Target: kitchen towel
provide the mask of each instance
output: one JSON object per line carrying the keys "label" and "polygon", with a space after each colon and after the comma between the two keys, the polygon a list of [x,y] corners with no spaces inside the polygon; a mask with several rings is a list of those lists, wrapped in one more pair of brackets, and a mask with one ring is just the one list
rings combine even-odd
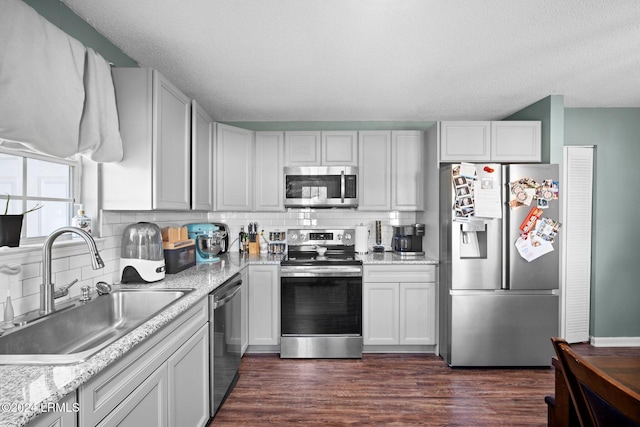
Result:
{"label": "kitchen towel", "polygon": [[121,137],[119,131],[119,125],[111,67],[105,59],[88,46],[86,49],[84,79],[85,93],[84,109],[80,124],[78,152],[97,162],[120,162],[123,157],[123,149]]}
{"label": "kitchen towel", "polygon": [[85,92],[83,82],[85,48],[80,42],[72,38],[42,17],[33,9],[21,0],[2,0],[2,11],[0,15],[0,145],[12,148],[25,149],[64,158],[76,154],[78,146],[79,126],[83,108]]}

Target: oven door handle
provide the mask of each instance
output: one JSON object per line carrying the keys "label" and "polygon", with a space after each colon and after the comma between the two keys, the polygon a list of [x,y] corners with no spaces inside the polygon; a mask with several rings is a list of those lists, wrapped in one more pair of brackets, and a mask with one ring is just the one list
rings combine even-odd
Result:
{"label": "oven door handle", "polygon": [[220,298],[216,295],[215,297],[214,304],[214,310],[221,307],[231,300],[240,292],[241,288],[242,281],[240,280],[229,287],[233,290],[229,293]]}
{"label": "oven door handle", "polygon": [[335,267],[328,268],[325,266],[316,268],[307,266],[301,267],[296,267],[289,266],[285,267],[281,267],[281,277],[357,277],[362,276],[362,271],[361,267]]}

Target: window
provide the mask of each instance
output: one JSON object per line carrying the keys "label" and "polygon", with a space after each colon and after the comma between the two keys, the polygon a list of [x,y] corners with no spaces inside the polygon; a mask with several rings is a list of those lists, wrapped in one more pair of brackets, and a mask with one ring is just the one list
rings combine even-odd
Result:
{"label": "window", "polygon": [[74,214],[74,199],[78,188],[79,162],[75,160],[59,159],[35,154],[18,152],[0,149],[0,214],[4,213],[7,195],[11,196],[7,214],[19,214],[28,210],[39,204],[43,207],[24,216],[22,231],[22,239],[36,238],[46,236],[58,228],[69,225],[71,218]]}

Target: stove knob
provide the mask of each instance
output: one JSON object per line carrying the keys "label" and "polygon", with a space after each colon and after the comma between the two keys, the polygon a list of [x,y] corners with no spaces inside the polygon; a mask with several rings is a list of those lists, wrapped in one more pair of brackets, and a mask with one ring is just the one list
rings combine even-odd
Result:
{"label": "stove knob", "polygon": [[344,241],[351,241],[352,236],[351,235],[350,233],[345,233],[342,239]]}
{"label": "stove knob", "polygon": [[300,233],[299,240],[301,241],[305,241],[307,236],[305,235],[307,234],[302,233],[301,235]]}
{"label": "stove knob", "polygon": [[298,237],[299,236],[295,233],[291,233],[289,236],[289,239],[292,241],[296,241]]}

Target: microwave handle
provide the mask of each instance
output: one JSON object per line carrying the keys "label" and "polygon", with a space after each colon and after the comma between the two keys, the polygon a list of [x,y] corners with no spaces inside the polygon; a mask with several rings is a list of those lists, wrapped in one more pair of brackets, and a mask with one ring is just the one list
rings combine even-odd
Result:
{"label": "microwave handle", "polygon": [[344,203],[345,201],[345,172],[343,171],[341,171],[341,203]]}

